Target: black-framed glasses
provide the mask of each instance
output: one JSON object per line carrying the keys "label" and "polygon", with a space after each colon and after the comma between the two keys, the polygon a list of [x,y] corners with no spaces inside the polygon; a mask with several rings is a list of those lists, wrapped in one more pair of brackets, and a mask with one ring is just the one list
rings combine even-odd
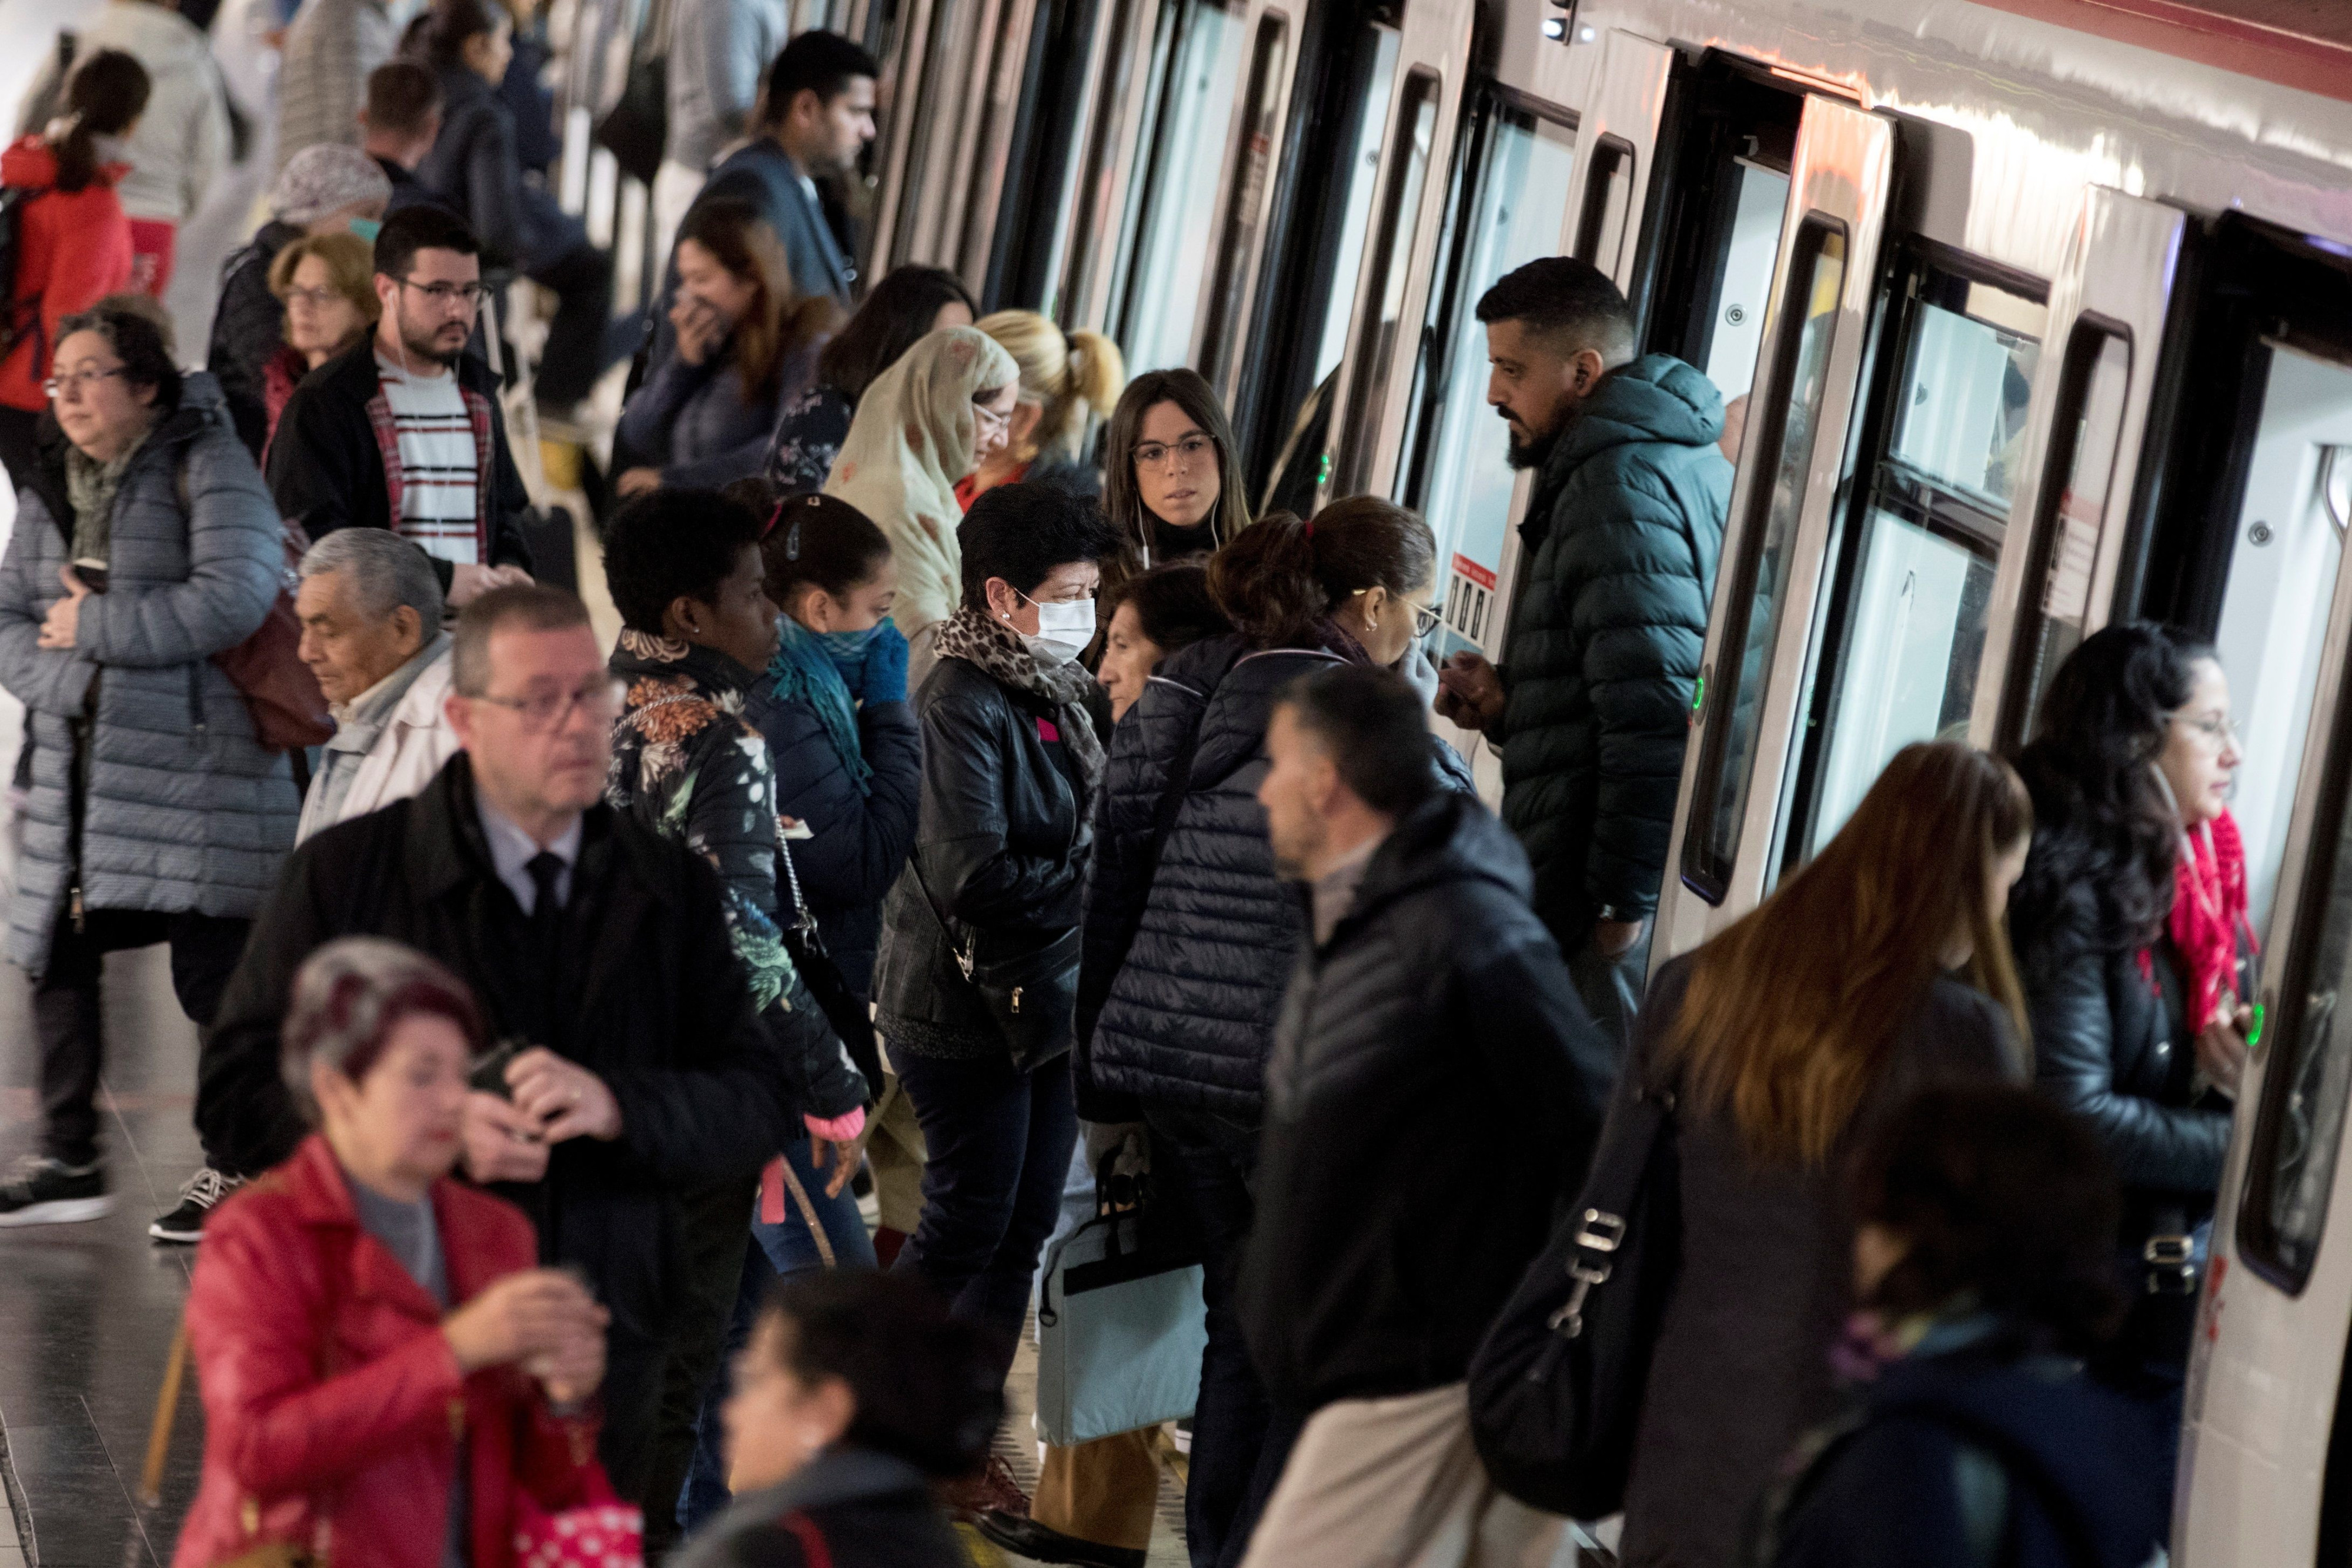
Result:
{"label": "black-framed glasses", "polygon": [[475,699],[516,712],[526,733],[541,735],[560,728],[567,722],[575,706],[595,724],[609,725],[617,719],[625,703],[626,683],[614,679],[600,678],[571,692],[539,692],[520,698],[484,695]]}
{"label": "black-framed glasses", "polygon": [[[1426,640],[1444,622],[1440,612],[1432,606],[1405,603],[1405,607],[1411,610],[1414,618],[1413,636],[1415,641]],[[1353,596],[1360,596],[1371,591],[1368,588],[1354,591]]]}
{"label": "black-framed glasses", "polygon": [[458,283],[440,282],[426,284],[404,277],[398,280],[402,286],[424,294],[436,306],[444,309],[453,303],[460,304],[467,310],[478,310],[488,292],[487,286],[478,281]]}

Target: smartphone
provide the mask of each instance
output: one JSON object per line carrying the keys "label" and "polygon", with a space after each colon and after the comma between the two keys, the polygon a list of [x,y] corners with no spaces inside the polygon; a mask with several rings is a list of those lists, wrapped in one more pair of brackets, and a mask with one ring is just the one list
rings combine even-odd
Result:
{"label": "smartphone", "polygon": [[107,592],[110,574],[108,564],[104,561],[92,559],[78,559],[72,562],[72,569],[79,579],[96,595]]}
{"label": "smartphone", "polygon": [[488,1053],[476,1061],[469,1074],[469,1083],[473,1089],[511,1100],[511,1092],[505,1079],[506,1069],[512,1061],[530,1046],[526,1042],[507,1039],[499,1042]]}

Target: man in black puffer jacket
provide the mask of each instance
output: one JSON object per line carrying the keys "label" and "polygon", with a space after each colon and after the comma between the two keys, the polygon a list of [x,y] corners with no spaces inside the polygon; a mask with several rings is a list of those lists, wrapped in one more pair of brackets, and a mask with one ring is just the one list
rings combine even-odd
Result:
{"label": "man in black puffer jacket", "polygon": [[1501,747],[1506,787],[1502,816],[1524,843],[1535,869],[1535,908],[1559,944],[1588,1007],[1622,1048],[1646,963],[1647,924],[1657,904],[1733,472],[1717,447],[1725,415],[1720,393],[1698,371],[1667,355],[1635,358],[1633,313],[1613,282],[1583,261],[1549,256],[1508,273],[1477,303],[1494,365],[1487,398],[1509,424],[1512,465],[1538,470],[1522,528],[1522,577],[1502,669],[1467,652],[1448,660],[1437,711]]}
{"label": "man in black puffer jacket", "polygon": [[1414,1560],[1440,1531],[1489,1545],[1495,1561],[1537,1561],[1536,1538],[1559,1524],[1494,1492],[1471,1447],[1465,1378],[1472,1351],[1546,1240],[1556,1209],[1574,1194],[1601,1124],[1614,1061],[1530,907],[1528,862],[1513,838],[1474,798],[1437,788],[1421,759],[1427,729],[1418,695],[1391,672],[1343,666],[1305,676],[1284,691],[1266,737],[1273,763],[1260,789],[1277,864],[1307,885],[1313,940],[1292,973],[1268,1065],[1257,1218],[1243,1262],[1239,1309],[1252,1354],[1278,1407],[1311,1412],[1260,1521],[1244,1568],[1299,1562],[1335,1566]]}

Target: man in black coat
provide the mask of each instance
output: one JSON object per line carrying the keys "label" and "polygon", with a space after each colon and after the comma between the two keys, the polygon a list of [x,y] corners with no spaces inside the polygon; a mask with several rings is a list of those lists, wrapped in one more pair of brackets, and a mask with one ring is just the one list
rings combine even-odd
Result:
{"label": "man in black coat", "polygon": [[1268,727],[1269,770],[1259,790],[1278,867],[1307,884],[1313,936],[1290,980],[1267,1066],[1257,1218],[1242,1263],[1240,1312],[1254,1360],[1276,1406],[1307,1417],[1253,1537],[1244,1568],[1311,1562],[1322,1568],[1415,1560],[1439,1533],[1479,1540],[1497,1561],[1524,1561],[1558,1523],[1495,1493],[1471,1445],[1465,1379],[1472,1351],[1547,1239],[1554,1216],[1580,1181],[1604,1115],[1614,1056],[1583,1009],[1552,940],[1529,909],[1530,873],[1515,839],[1473,798],[1438,788],[1426,764],[1427,730],[1419,697],[1392,672],[1349,665],[1311,674],[1286,688]]}
{"label": "man in black coat", "polygon": [[[758,1019],[729,939],[716,873],[688,849],[661,840],[602,802],[620,695],[578,601],[556,589],[501,588],[471,605],[457,629],[449,715],[464,749],[419,796],[318,833],[296,852],[259,917],[200,1060],[196,1118],[209,1152],[244,1176],[285,1159],[305,1131],[278,1073],[279,1031],[294,972],[325,941],[357,933],[401,940],[446,963],[472,987],[507,1059],[487,1059],[467,1108],[465,1157],[470,1176],[495,1185],[535,1218],[545,1261],[578,1267],[611,1315],[601,1455],[621,1495],[645,1505],[649,1540],[670,1539],[692,1431],[662,1413],[664,1382],[698,1390],[709,1383],[739,1278],[758,1170],[798,1129],[779,1047]],[[705,1217],[724,1209],[740,1218],[722,1281],[700,1256]]]}
{"label": "man in black coat", "polygon": [[1622,1051],[1646,967],[1648,928],[1664,866],[1733,470],[1717,447],[1725,414],[1721,396],[1700,372],[1666,354],[1637,357],[1633,312],[1612,281],[1585,262],[1548,256],[1507,274],[1477,303],[1493,364],[1487,400],[1507,422],[1512,465],[1538,474],[1522,524],[1521,574],[1502,669],[1471,652],[1455,654],[1443,672],[1438,713],[1494,740],[1504,758],[1503,819],[1525,844],[1535,875],[1534,906],[1564,953],[1585,1004]]}
{"label": "man in black coat", "polygon": [[530,500],[508,444],[496,375],[464,350],[481,306],[480,246],[463,218],[438,205],[416,204],[387,217],[374,245],[374,284],[383,313],[367,340],[310,373],[288,402],[268,454],[267,478],[281,516],[301,525],[313,542],[341,527],[394,528],[432,555],[446,602],[460,609],[494,586],[529,581],[531,559],[522,528]]}

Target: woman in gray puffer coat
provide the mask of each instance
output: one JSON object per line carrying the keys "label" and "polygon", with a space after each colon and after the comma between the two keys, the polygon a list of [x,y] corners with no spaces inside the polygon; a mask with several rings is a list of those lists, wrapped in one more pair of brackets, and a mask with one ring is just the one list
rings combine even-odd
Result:
{"label": "woman in gray puffer coat", "polygon": [[43,1148],[0,1182],[0,1226],[95,1218],[111,1206],[97,1150],[100,966],[104,952],[168,942],[180,1004],[200,1026],[209,1023],[260,901],[292,841],[299,803],[287,757],[260,747],[242,695],[212,658],[251,636],[271,608],[284,567],[279,519],[211,375],[176,371],[152,322],[104,305],[62,322],[37,476],[24,495],[0,573],[0,680],[28,709],[28,750],[17,778],[30,784],[5,955],[32,975],[42,1064]]}

